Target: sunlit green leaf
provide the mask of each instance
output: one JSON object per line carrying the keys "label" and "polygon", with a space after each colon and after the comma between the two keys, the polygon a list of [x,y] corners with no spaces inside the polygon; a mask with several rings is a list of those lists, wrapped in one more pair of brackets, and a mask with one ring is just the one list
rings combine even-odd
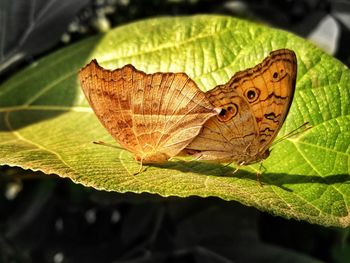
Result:
{"label": "sunlit green leaf", "polygon": [[[0,86],[0,164],[15,166],[51,173],[70,178],[75,182],[98,189],[121,192],[144,192],[157,193],[163,196],[216,196],[226,200],[236,200],[244,204],[288,218],[293,218],[324,225],[350,226],[349,144],[350,136],[350,71],[341,63],[306,41],[289,33],[229,17],[211,16],[194,16],[177,18],[161,18],[143,21],[114,29],[106,34],[83,41],[46,57],[11,78]],[[296,92],[290,112],[279,136],[285,135],[308,120],[313,128],[279,143],[273,146],[271,155],[263,164],[262,187],[255,181],[259,165],[246,167],[235,173],[234,163],[230,166],[174,160],[158,167],[152,166],[137,176],[132,174],[140,168],[128,151],[91,144],[94,140],[116,143],[98,121],[84,98],[77,81],[77,70],[95,57],[105,68],[116,68],[131,62],[138,69],[151,73],[157,71],[185,72],[196,81],[201,89],[208,90],[219,84],[225,83],[234,73],[259,63],[271,50],[288,47],[296,52],[298,59],[298,75]]]}

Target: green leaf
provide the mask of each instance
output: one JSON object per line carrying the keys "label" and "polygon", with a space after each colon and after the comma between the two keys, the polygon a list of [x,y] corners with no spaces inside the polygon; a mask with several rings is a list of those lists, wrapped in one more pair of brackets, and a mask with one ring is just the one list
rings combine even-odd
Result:
{"label": "green leaf", "polygon": [[[14,166],[51,173],[70,178],[75,182],[98,189],[121,192],[144,192],[155,193],[165,196],[216,196],[226,200],[234,200],[273,214],[328,226],[350,227],[349,147],[350,129],[350,71],[344,65],[306,41],[289,33],[229,17],[211,16],[195,16],[176,18],[160,18],[138,22],[117,28],[104,35],[92,38],[71,46],[44,58],[11,78],[0,86],[0,164]],[[133,175],[139,168],[139,164],[134,161],[131,153],[124,150],[94,145],[92,141],[99,140],[116,143],[98,121],[86,102],[77,82],[77,71],[94,57],[106,68],[116,68],[131,62],[138,69],[151,73],[157,71],[185,72],[194,79],[202,90],[208,90],[219,84],[225,83],[234,73],[259,63],[271,51],[280,48],[294,49],[298,58],[298,74],[296,94],[289,115],[279,136],[286,134],[309,120],[313,128],[274,145],[271,155],[265,162],[262,176],[263,188],[256,182],[256,174],[260,165],[247,166],[234,174],[235,166],[174,160],[162,165],[152,166],[137,176]]]}

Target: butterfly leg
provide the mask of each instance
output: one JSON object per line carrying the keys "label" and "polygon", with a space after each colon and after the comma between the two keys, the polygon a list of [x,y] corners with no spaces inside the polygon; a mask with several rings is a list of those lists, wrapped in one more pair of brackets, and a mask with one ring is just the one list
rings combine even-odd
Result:
{"label": "butterfly leg", "polygon": [[[240,170],[240,165],[238,165],[234,171],[233,170],[232,175],[234,174]],[[223,164],[223,168],[225,168],[231,165],[233,162],[230,162],[224,165]]]}
{"label": "butterfly leg", "polygon": [[262,188],[263,184],[260,179],[262,174],[261,170],[262,170],[263,167],[265,170],[265,166],[264,168],[263,163],[261,160],[260,164],[259,169],[256,173],[256,179],[257,181]]}
{"label": "butterfly leg", "polygon": [[140,162],[139,170],[137,172],[133,173],[133,175],[137,175],[145,171],[147,169],[143,167],[143,159],[141,159]]}
{"label": "butterfly leg", "polygon": [[[240,170],[241,166],[242,166],[246,163],[244,161],[240,163],[238,163],[236,168],[233,172],[232,174],[234,174]],[[229,166],[232,162],[228,164]]]}
{"label": "butterfly leg", "polygon": [[263,184],[260,179],[261,175],[260,171],[259,173],[258,171],[256,174],[256,179],[258,183],[262,188]]}
{"label": "butterfly leg", "polygon": [[235,167],[237,168],[231,173],[233,174],[237,173],[240,169],[240,166]]}

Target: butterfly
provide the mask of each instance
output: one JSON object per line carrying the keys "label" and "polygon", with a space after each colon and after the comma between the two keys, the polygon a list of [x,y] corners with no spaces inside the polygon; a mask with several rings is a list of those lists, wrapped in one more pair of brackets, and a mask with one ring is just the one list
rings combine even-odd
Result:
{"label": "butterfly", "polygon": [[295,53],[291,50],[281,49],[272,52],[259,64],[254,67],[238,72],[224,85],[220,85],[209,91],[205,95],[214,106],[222,109],[218,115],[212,117],[204,124],[201,132],[180,154],[190,155],[201,161],[208,161],[224,163],[235,163],[239,165],[246,165],[258,162],[267,158],[270,153],[269,148],[282,126],[290,108],[293,98],[297,74],[297,61]]}
{"label": "butterfly", "polygon": [[110,134],[118,141],[121,146],[134,154],[134,159],[144,164],[151,163],[162,163],[177,155],[182,150],[197,136],[208,119],[220,113],[221,109],[214,107],[206,96],[185,73],[160,73],[146,74],[129,64],[115,70],[108,70],[99,66],[96,60],[92,60],[89,64],[82,68],[78,75],[82,89],[90,105],[100,121]]}

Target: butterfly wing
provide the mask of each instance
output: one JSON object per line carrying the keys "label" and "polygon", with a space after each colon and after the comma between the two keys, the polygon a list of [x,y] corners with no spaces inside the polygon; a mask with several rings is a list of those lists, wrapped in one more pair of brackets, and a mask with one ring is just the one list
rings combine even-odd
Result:
{"label": "butterfly wing", "polygon": [[265,153],[268,149],[282,126],[290,108],[294,94],[297,72],[297,60],[294,52],[287,49],[281,49],[272,52],[264,61],[253,68],[238,73],[227,83],[228,89],[234,90],[246,99],[250,106],[256,121],[257,129],[258,134],[251,146],[255,149],[252,153],[257,156]]}
{"label": "butterfly wing", "polygon": [[98,65],[98,61],[94,60],[79,72],[79,77],[82,88],[89,103],[100,121],[113,137],[125,148],[135,154],[135,159],[144,163],[164,162],[182,150],[200,131],[203,124],[211,117],[217,114],[218,110],[213,107],[203,93],[185,73],[162,73],[146,74],[130,65],[112,71],[104,69]]}
{"label": "butterfly wing", "polygon": [[193,155],[199,160],[218,162],[233,162],[240,163],[248,154],[249,146],[257,135],[256,130],[256,122],[250,110],[250,106],[243,97],[233,90],[225,89],[223,86],[219,86],[208,92],[207,95],[210,99],[212,104],[222,109],[219,115],[211,118],[203,125],[203,129],[199,135],[186,147],[185,151],[188,154]]}
{"label": "butterfly wing", "polygon": [[[267,157],[269,153],[268,149],[281,127],[288,113],[293,97],[295,86],[297,66],[294,52],[286,49],[273,51],[263,62],[252,68],[236,73],[227,84],[218,86],[205,94],[214,106],[219,107],[226,110],[219,115],[211,118],[204,125],[203,131],[186,147],[187,152],[198,156],[198,160],[208,160],[222,162],[235,162],[241,164],[248,164],[258,161]],[[229,110],[234,109],[230,114]]]}

